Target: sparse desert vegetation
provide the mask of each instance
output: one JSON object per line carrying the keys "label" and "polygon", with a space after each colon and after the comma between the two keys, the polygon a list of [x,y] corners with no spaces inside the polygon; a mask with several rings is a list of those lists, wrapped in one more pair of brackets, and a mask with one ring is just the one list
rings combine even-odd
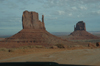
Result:
{"label": "sparse desert vegetation", "polygon": [[[54,49],[50,48],[49,49],[45,48],[35,48],[27,46],[27,50],[25,46],[25,48],[13,48],[10,50],[15,50],[12,52],[7,51],[10,49],[5,48],[0,48],[0,62],[46,62],[44,61],[49,62],[56,62],[60,64],[68,64],[83,65],[99,65],[100,63],[98,62],[100,62],[98,57],[100,56],[99,53],[100,55],[100,48],[96,48],[84,47],[79,45],[75,45],[75,46],[72,47],[72,46],[69,48],[58,48]],[[95,59],[96,59],[94,63],[93,60]],[[59,46],[63,47],[61,45],[57,45]]]}
{"label": "sparse desert vegetation", "polygon": [[64,45],[65,44],[58,44],[54,45],[57,46],[59,48],[65,48]]}

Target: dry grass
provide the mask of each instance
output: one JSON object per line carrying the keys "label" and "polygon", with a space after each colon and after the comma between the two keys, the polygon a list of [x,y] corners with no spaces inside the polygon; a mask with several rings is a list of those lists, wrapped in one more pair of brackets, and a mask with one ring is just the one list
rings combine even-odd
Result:
{"label": "dry grass", "polygon": [[35,48],[44,48],[44,46],[40,45],[30,45],[28,46],[24,46],[17,48],[20,49],[24,49]]}
{"label": "dry grass", "polygon": [[9,49],[5,48],[0,48],[0,51],[7,51],[7,53]]}
{"label": "dry grass", "polygon": [[65,48],[64,45],[65,44],[58,44],[54,45],[57,46],[59,48]]}

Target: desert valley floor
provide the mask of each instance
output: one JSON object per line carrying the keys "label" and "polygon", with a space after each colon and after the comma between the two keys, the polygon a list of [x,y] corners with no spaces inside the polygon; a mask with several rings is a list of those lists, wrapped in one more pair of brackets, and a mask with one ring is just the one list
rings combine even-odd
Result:
{"label": "desert valley floor", "polygon": [[71,64],[76,65],[100,65],[100,48],[95,48],[93,49],[89,48],[79,49],[81,48],[77,49],[79,48],[75,49],[77,48],[63,49],[51,49],[35,48],[31,49],[29,48],[27,49],[16,49],[11,52],[4,51],[0,51],[0,62],[56,62],[60,64],[69,64],[73,65]]}
{"label": "desert valley floor", "polygon": [[40,21],[38,17],[38,13],[36,12],[30,11],[32,12],[26,11],[24,11],[22,17],[22,25],[23,29],[17,33],[10,37],[6,38],[0,38],[0,63],[7,62],[55,62],[59,64],[79,65],[100,65],[100,37],[94,35],[86,31],[85,22],[81,21],[78,22],[74,28],[74,31],[67,36],[56,36],[51,34],[46,30],[44,20],[44,15],[42,15],[42,21]]}

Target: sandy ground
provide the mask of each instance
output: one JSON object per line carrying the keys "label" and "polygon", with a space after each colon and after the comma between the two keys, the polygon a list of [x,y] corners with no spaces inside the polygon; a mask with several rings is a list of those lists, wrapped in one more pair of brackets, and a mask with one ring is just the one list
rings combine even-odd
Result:
{"label": "sandy ground", "polygon": [[72,50],[64,49],[18,49],[12,52],[0,51],[0,63],[5,62],[56,62],[60,64],[67,64],[82,65],[100,65],[100,48],[96,48],[98,49],[76,49]]}

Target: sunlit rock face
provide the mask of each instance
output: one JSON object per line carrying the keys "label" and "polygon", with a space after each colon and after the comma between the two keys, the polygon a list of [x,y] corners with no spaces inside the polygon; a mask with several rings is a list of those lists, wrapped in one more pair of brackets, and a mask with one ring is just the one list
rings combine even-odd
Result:
{"label": "sunlit rock face", "polygon": [[42,22],[40,21],[38,17],[38,13],[34,12],[32,12],[24,11],[22,17],[22,24],[23,22],[22,26],[23,24],[23,29],[45,29],[44,22],[44,16],[42,14]]}

